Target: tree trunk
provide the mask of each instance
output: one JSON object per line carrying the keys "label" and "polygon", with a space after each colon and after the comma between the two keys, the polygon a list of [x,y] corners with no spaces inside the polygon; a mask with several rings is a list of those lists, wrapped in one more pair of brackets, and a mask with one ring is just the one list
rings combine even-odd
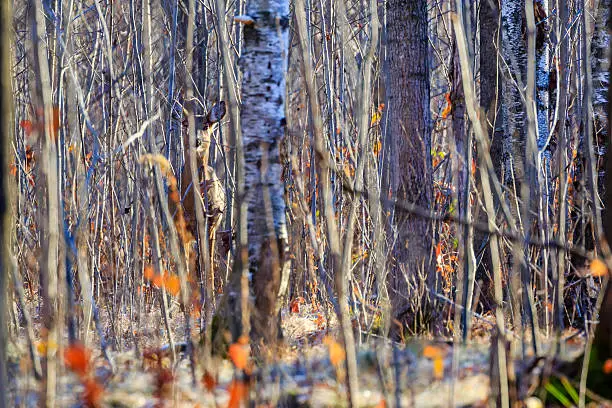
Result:
{"label": "tree trunk", "polygon": [[[480,104],[487,114],[487,130],[491,141],[490,148],[490,155],[497,177],[501,180],[502,174],[503,152],[502,146],[503,134],[503,122],[501,113],[502,99],[500,57],[499,51],[501,42],[500,11],[498,0],[481,0],[481,6],[479,15],[480,33]],[[487,288],[491,280],[492,266],[489,235],[481,231],[476,231],[474,239],[474,249],[476,254],[478,267],[475,279],[483,280]],[[488,215],[481,208],[477,213],[478,220],[485,223]],[[489,291],[485,290],[485,299],[489,299]],[[478,178],[478,191],[483,191]],[[498,204],[496,199],[496,208]]]}
{"label": "tree trunk", "polygon": [[[502,83],[504,135],[503,139],[504,161],[504,179],[514,191],[518,194],[520,190],[519,181],[523,180],[524,172],[523,160],[525,148],[526,135],[525,128],[525,111],[523,102],[516,84],[525,82],[526,53],[523,35],[523,1],[503,1],[501,9],[503,33],[502,38],[502,54],[508,65],[510,71],[506,71]],[[513,203],[512,208],[518,211]]]}
{"label": "tree trunk", "polygon": [[287,241],[284,194],[284,187],[281,181],[281,167],[279,155],[279,146],[285,130],[285,80],[288,46],[289,2],[285,0],[260,1],[252,0],[247,3],[246,13],[255,23],[244,25],[244,47],[241,63],[243,74],[241,117],[245,159],[245,199],[248,204],[249,265],[255,300],[255,305],[251,319],[251,333],[256,341],[260,339],[267,344],[274,344],[278,335],[278,319],[282,276],[287,269],[287,259],[285,252]]}
{"label": "tree trunk", "polygon": [[[454,39],[452,53],[452,86],[451,90],[452,112],[452,127],[454,146],[454,151],[452,152],[453,182],[457,192],[452,198],[457,200],[458,215],[469,223],[471,219],[471,207],[469,198],[470,186],[470,173],[472,157],[472,139],[466,131],[466,122],[467,118],[459,52],[456,39]],[[463,332],[463,340],[467,339],[471,317],[471,309],[475,277],[473,241],[473,229],[470,225],[461,226],[461,237],[459,249],[459,265],[464,265],[458,272],[456,280],[456,289],[455,302],[464,307],[455,309],[455,318],[456,336]],[[458,0],[456,6],[458,15],[465,18],[466,4]]]}
{"label": "tree trunk", "polygon": [[[390,0],[387,4],[387,28],[388,70],[386,87],[388,98],[388,119],[389,127],[385,142],[389,145],[389,168],[393,169],[390,187],[392,197],[395,201],[412,203],[423,209],[431,208],[432,199],[431,130],[429,98],[430,93],[427,0]],[[422,303],[426,294],[425,284],[435,291],[434,275],[430,266],[430,255],[432,244],[432,224],[430,220],[416,215],[396,213],[394,222],[398,234],[393,253],[396,262],[389,276],[389,290],[394,318],[403,323],[417,324],[406,312],[421,312],[414,319],[423,318],[425,310]],[[397,327],[392,327],[392,331],[396,331]]]}
{"label": "tree trunk", "polygon": [[[0,131],[0,182],[2,186],[0,193],[0,230],[2,234],[0,238],[0,294],[2,294],[0,301],[0,390],[8,390],[7,361],[6,347],[7,343],[8,321],[7,317],[9,300],[7,284],[10,261],[10,241],[11,221],[8,194],[8,157],[13,125],[12,89],[11,84],[12,77],[11,72],[12,61],[10,47],[12,38],[10,24],[2,24],[2,36],[0,42],[0,93],[0,111],[4,119]],[[0,18],[6,23],[12,21],[11,10],[11,3],[3,0],[0,4]],[[0,392],[0,408],[8,407],[6,392]]]}
{"label": "tree trunk", "polygon": [[[605,291],[599,313],[599,323],[596,329],[589,361],[589,375],[587,381],[588,389],[597,393],[608,399],[612,398],[612,389],[609,385],[612,381],[612,373],[603,369],[604,365],[612,359],[612,286],[610,282],[610,269],[605,280],[601,289]],[[612,142],[610,124],[609,120],[606,138],[606,149],[605,172],[606,188],[603,198],[604,210],[602,214],[604,237],[601,236],[602,252],[608,259],[608,265],[610,265],[610,244],[612,240],[612,190],[611,186],[612,176],[612,159],[611,154]],[[612,84],[608,83],[608,118],[612,116],[612,106],[609,102],[610,95],[612,95]],[[608,32],[612,31],[612,20],[608,21]],[[612,71],[612,65],[609,65],[609,76]]]}
{"label": "tree trunk", "polygon": [[[525,180],[526,122],[526,115],[525,106],[521,97],[521,93],[526,82],[526,50],[524,34],[524,1],[502,1],[501,5],[502,35],[502,54],[505,61],[502,85],[502,110],[504,134],[502,139],[503,159],[503,165],[502,176],[509,192],[506,197],[508,201],[512,220],[506,220],[519,226],[521,207],[520,202],[522,184]],[[521,307],[520,300],[522,292],[520,287],[521,283],[520,263],[522,262],[522,255],[517,257],[521,245],[514,241],[510,250],[506,253],[505,262],[510,284],[506,292],[510,299],[514,324],[518,326],[521,322]]]}

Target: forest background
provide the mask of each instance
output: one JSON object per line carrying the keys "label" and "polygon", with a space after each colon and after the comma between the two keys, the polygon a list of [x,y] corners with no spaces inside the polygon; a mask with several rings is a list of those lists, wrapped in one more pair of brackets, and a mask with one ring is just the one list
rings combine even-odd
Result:
{"label": "forest background", "polygon": [[[606,403],[612,372],[612,296],[606,286],[612,261],[608,244],[612,223],[605,211],[612,201],[605,182],[612,161],[608,160],[609,0],[479,0],[291,0],[137,0],[115,1],[1,1],[2,39],[2,253],[0,335],[2,353],[0,406],[63,406],[73,399],[86,405],[213,404],[326,405],[418,406],[432,386],[445,385],[441,406],[468,389],[465,361],[477,358],[485,392],[464,403],[508,406],[529,401],[564,406]],[[132,375],[142,374],[146,386],[125,389]],[[306,364],[308,385],[293,387]],[[323,379],[313,376],[321,362],[329,363]]]}

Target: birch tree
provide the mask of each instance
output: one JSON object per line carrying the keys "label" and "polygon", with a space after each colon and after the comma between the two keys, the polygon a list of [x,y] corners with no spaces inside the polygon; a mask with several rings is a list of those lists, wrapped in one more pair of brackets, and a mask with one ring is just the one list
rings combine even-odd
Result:
{"label": "birch tree", "polygon": [[[503,143],[504,157],[504,181],[510,185],[523,179],[523,156],[525,141],[525,112],[523,102],[521,98],[519,84],[524,81],[525,52],[525,46],[523,36],[523,6],[521,1],[503,1],[501,5],[502,37],[502,54],[504,59],[505,73],[502,82],[502,92],[503,102],[502,106],[504,133]],[[521,186],[516,185],[512,187],[518,195]],[[516,204],[511,207],[516,208]]]}
{"label": "birch tree", "polygon": [[281,284],[283,272],[287,271],[287,257],[285,251],[288,241],[285,213],[284,188],[281,179],[282,168],[279,155],[279,145],[284,134],[286,124],[285,113],[286,68],[288,44],[289,12],[289,2],[285,0],[250,0],[246,4],[247,20],[252,22],[244,25],[243,53],[240,61],[243,75],[241,112],[240,116],[245,158],[245,199],[248,205],[248,236],[249,268],[255,300],[251,321],[253,336],[257,339],[261,338],[268,344],[274,343],[278,335],[277,317],[279,313],[278,300],[283,289]]}

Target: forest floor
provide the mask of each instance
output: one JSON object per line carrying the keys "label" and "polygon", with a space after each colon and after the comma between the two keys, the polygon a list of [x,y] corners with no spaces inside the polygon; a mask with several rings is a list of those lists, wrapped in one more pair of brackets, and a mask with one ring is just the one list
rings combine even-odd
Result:
{"label": "forest floor", "polygon": [[[122,325],[122,341],[117,351],[109,352],[112,366],[99,350],[99,345],[90,345],[85,354],[86,362],[79,361],[80,354],[66,348],[36,343],[37,353],[44,353],[47,347],[54,347],[61,351],[64,360],[73,370],[63,369],[58,375],[56,403],[59,407],[87,406],[122,407],[238,407],[248,399],[251,403],[242,406],[270,407],[268,406],[307,407],[347,406],[343,351],[334,338],[338,338],[333,318],[328,326],[323,316],[309,305],[300,305],[299,310],[283,311],[284,345],[274,353],[274,364],[248,364],[244,371],[236,369],[236,356],[214,358],[211,370],[205,374],[197,363],[194,371],[186,353],[178,352],[176,361],[172,362],[159,310],[144,314],[139,324],[126,318]],[[409,406],[422,407],[489,406],[490,388],[490,347],[493,317],[474,321],[471,340],[468,345],[452,346],[452,339],[413,338],[400,347],[372,336],[360,344],[358,356],[359,392],[357,400],[361,407]],[[24,332],[17,342],[9,343],[9,361],[11,384],[9,395],[14,406],[40,406],[43,386],[34,377]],[[514,360],[515,367],[524,368],[525,376],[519,379],[526,389],[538,370],[527,369],[535,359],[528,350],[525,361]],[[576,332],[565,344],[568,355],[578,354],[584,345],[583,336]],[[181,344],[183,329],[182,319],[176,307],[171,322],[176,343]],[[35,320],[34,327],[38,339],[40,323]],[[132,344],[135,338],[138,343],[138,353]]]}

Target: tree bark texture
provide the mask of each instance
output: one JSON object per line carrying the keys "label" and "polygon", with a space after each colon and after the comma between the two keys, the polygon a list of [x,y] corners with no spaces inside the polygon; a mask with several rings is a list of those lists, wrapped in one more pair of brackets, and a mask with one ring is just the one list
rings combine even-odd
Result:
{"label": "tree bark texture", "polygon": [[268,344],[275,341],[278,334],[277,323],[279,292],[281,288],[282,273],[286,265],[285,249],[287,241],[287,231],[285,214],[284,187],[281,181],[282,168],[279,156],[279,145],[284,135],[286,123],[285,115],[286,73],[289,16],[289,2],[285,0],[254,1],[247,2],[246,13],[255,23],[244,25],[244,50],[240,62],[243,74],[241,120],[245,157],[245,198],[248,204],[249,264],[255,301],[251,322],[253,337],[265,340]]}
{"label": "tree bark texture", "polygon": [[[550,56],[548,36],[549,26],[547,18],[549,10],[549,0],[539,0],[534,2],[534,14],[536,26],[536,96],[537,118],[537,129],[538,133],[537,140],[538,149],[542,152],[547,143],[549,132],[549,94],[550,72],[550,65],[549,60]],[[550,154],[546,152],[546,157],[550,159]]]}
{"label": "tree bark texture", "polygon": [[[499,51],[501,42],[500,11],[498,0],[482,0],[479,16],[480,36],[480,104],[487,114],[487,130],[491,141],[490,148],[490,155],[497,177],[501,180],[502,174],[503,152],[503,122],[501,113],[502,97],[500,59]],[[488,283],[490,279],[492,261],[489,247],[490,243],[488,235],[479,231],[475,233],[474,248],[478,261],[477,279],[481,279]],[[478,220],[486,222],[487,215],[482,208],[478,213]],[[477,191],[483,191],[479,186]]]}
{"label": "tree bark texture", "polygon": [[[605,291],[599,313],[599,323],[596,329],[589,364],[589,375],[587,379],[587,388],[608,399],[612,398],[612,389],[609,385],[612,379],[612,374],[603,370],[604,363],[612,358],[612,286],[610,282],[610,269],[602,287]],[[601,238],[604,255],[608,256],[608,266],[610,259],[610,245],[612,238],[612,190],[612,156],[612,132],[609,121],[605,139],[606,143],[605,172],[606,189],[603,198],[604,210],[602,214],[604,237]],[[608,84],[608,96],[607,113],[608,117],[612,117],[612,106],[609,102],[609,98],[612,93],[612,84]],[[612,32],[612,20],[608,20],[608,33]],[[612,66],[608,65],[609,76]],[[606,14],[611,11],[608,7]],[[611,2],[606,2],[609,7]]]}
{"label": "tree bark texture", "polygon": [[[12,63],[10,48],[12,37],[9,24],[3,24],[0,45],[0,110],[4,118],[0,132],[0,182],[2,186],[0,193],[0,230],[3,234],[0,238],[0,291],[2,295],[0,301],[0,390],[8,390],[7,365],[7,357],[8,307],[11,296],[8,296],[8,289],[7,284],[10,265],[10,241],[11,221],[8,195],[9,191],[8,186],[7,158],[9,153],[13,122],[12,89],[11,83],[12,79],[11,69]],[[6,22],[12,21],[11,10],[11,2],[4,1],[0,3],[0,18]],[[3,391],[0,395],[0,408],[8,407],[7,393]]]}
{"label": "tree bark texture", "polygon": [[[388,119],[389,127],[385,142],[390,145],[388,150],[392,177],[390,189],[391,197],[399,202],[406,201],[423,208],[430,208],[432,201],[431,128],[429,101],[430,92],[427,0],[390,0],[387,4],[387,30],[388,70],[386,87],[388,98]],[[432,225],[430,220],[416,215],[397,215],[394,223],[398,234],[393,253],[395,264],[389,278],[389,294],[391,299],[394,317],[402,322],[409,307],[409,297],[414,297],[416,287],[431,279],[430,256],[432,245]]]}
{"label": "tree bark texture", "polygon": [[[503,102],[502,107],[504,131],[503,145],[504,155],[504,180],[511,186],[516,183],[516,193],[521,189],[519,185],[524,175],[524,155],[526,138],[525,125],[525,109],[517,85],[525,82],[526,53],[523,32],[523,11],[524,7],[522,1],[502,1],[501,5],[502,25],[502,53],[507,65],[502,83],[502,92]],[[512,204],[512,208],[517,207]]]}

